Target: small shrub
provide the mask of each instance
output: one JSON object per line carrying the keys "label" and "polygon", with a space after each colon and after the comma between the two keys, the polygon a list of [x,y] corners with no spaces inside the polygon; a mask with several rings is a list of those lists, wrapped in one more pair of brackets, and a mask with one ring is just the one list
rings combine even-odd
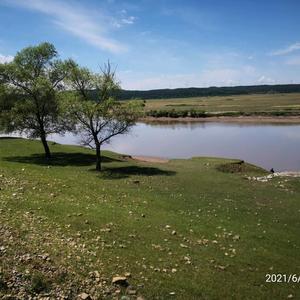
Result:
{"label": "small shrub", "polygon": [[30,290],[32,293],[37,293],[45,292],[49,291],[51,286],[50,281],[45,278],[44,275],[40,274],[34,274],[31,279],[31,283]]}
{"label": "small shrub", "polygon": [[160,117],[179,118],[191,117],[195,118],[206,117],[208,116],[205,111],[191,110],[177,110],[174,109],[170,110],[149,110],[151,111],[147,112],[147,116],[155,117],[159,118]]}

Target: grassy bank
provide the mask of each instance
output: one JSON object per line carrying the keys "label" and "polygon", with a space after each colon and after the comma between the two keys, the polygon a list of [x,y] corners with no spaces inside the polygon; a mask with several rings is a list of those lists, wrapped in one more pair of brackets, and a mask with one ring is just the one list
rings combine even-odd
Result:
{"label": "grassy bank", "polygon": [[[248,180],[247,176],[263,176],[266,172],[258,168],[229,160],[210,158],[197,158],[186,160],[175,160],[162,164],[137,162],[110,152],[104,152],[104,171],[100,175],[93,171],[94,157],[92,151],[78,147],[50,144],[54,157],[50,165],[43,161],[41,144],[36,141],[1,138],[0,143],[0,264],[0,295],[19,295],[21,299],[30,294],[64,295],[70,299],[76,299],[77,295],[83,292],[90,294],[93,299],[179,299],[284,299],[288,297],[299,297],[299,283],[266,283],[266,273],[300,274],[300,243],[299,239],[300,221],[300,180],[296,178],[283,179],[275,178],[267,182]],[[116,274],[126,276],[131,288],[112,286],[111,281]]]}
{"label": "grassy bank", "polygon": [[249,95],[227,96],[200,97],[192,98],[156,100],[147,100],[145,103],[145,112],[147,116],[160,118],[161,117],[178,118],[191,117],[198,118],[220,116],[232,117],[241,116],[259,116],[276,117],[281,116],[285,117],[294,116],[300,116],[300,93],[293,93],[291,94],[265,94]]}

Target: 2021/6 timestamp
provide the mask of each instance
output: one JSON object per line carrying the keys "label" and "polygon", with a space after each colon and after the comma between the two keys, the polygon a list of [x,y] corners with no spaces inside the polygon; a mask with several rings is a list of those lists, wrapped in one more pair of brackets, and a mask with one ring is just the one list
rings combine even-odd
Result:
{"label": "2021/6 timestamp", "polygon": [[294,274],[284,274],[278,273],[276,274],[266,274],[265,276],[267,284],[268,283],[300,283],[300,275]]}

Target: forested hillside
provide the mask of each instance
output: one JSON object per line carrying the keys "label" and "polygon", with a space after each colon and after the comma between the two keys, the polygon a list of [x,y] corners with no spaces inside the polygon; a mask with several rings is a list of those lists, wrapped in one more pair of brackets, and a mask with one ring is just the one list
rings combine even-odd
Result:
{"label": "forested hillside", "polygon": [[286,85],[264,85],[246,86],[224,87],[193,88],[195,87],[188,88],[166,89],[160,89],[143,91],[137,90],[123,90],[120,92],[119,99],[126,100],[135,98],[144,99],[156,99],[179,98],[183,98],[205,96],[215,96],[238,95],[260,93],[264,94],[269,93],[289,93],[300,92],[300,84],[288,84]]}

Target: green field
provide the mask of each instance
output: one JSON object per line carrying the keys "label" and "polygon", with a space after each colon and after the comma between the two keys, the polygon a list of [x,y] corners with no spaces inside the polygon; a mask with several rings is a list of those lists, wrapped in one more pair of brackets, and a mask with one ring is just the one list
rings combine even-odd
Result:
{"label": "green field", "polygon": [[146,100],[145,111],[149,113],[154,110],[159,111],[168,111],[175,110],[176,112],[193,110],[206,112],[212,114],[227,115],[237,115],[241,114],[258,115],[300,115],[300,93],[291,93],[281,94],[260,94],[231,96],[218,96],[175,99],[153,100]]}
{"label": "green field", "polygon": [[[138,162],[110,152],[104,152],[104,171],[100,174],[94,171],[94,153],[87,149],[50,143],[53,159],[50,165],[44,162],[41,144],[36,141],[1,138],[0,146],[0,296],[11,295],[11,299],[28,299],[28,295],[46,294],[51,299],[61,299],[58,295],[74,300],[81,292],[86,292],[94,299],[281,299],[291,298],[299,299],[300,283],[266,283],[266,273],[300,274],[300,178],[274,178],[267,182],[248,180],[247,176],[261,176],[267,173],[263,170],[246,164],[238,165],[236,161],[211,158],[197,158],[186,160],[173,160],[165,164],[154,164]],[[131,289],[111,285],[112,276],[127,274]],[[278,103],[295,103],[292,98]]]}

